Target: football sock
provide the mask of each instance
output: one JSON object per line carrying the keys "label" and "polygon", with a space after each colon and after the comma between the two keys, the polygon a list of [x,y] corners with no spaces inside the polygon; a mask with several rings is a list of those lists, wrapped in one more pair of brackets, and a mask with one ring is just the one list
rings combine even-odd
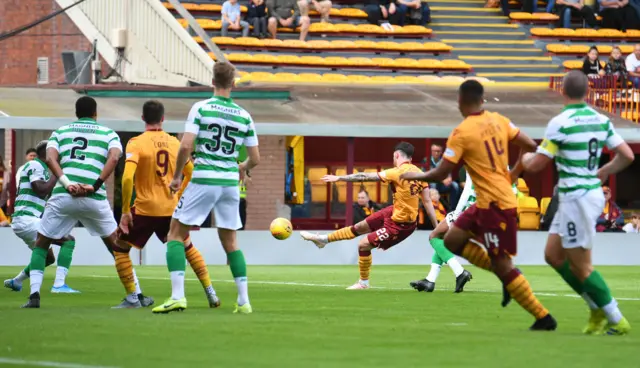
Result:
{"label": "football sock", "polygon": [[72,260],[73,253],[75,246],[75,240],[66,240],[61,246],[57,262],[58,266],[56,272],[56,277],[53,286],[58,287],[65,285],[65,280],[71,264]]}
{"label": "football sock", "polygon": [[20,272],[15,278],[14,276],[14,281],[20,284],[25,280],[29,278],[29,268],[28,266]]}
{"label": "football sock", "polygon": [[584,282],[584,291],[588,294],[598,307],[602,308],[610,323],[617,324],[622,317],[622,315],[618,307],[617,301],[611,296],[610,290],[599,272],[594,270]]}
{"label": "football sock", "polygon": [[565,261],[560,267],[555,269],[569,286],[579,295],[581,295],[591,310],[598,309],[598,307],[588,294],[585,291],[583,285],[573,273],[570,269],[569,261]]}
{"label": "football sock", "polygon": [[454,256],[447,261],[447,263],[453,272],[456,277],[460,276],[464,271],[464,269],[457,259]]}
{"label": "football sock", "polygon": [[132,269],[134,282],[135,286],[135,291],[136,295],[142,294],[142,290],[140,285],[139,280],[135,271],[135,269]]}
{"label": "football sock", "polygon": [[486,251],[479,245],[472,242],[468,242],[463,248],[460,255],[474,265],[478,267],[488,271],[492,271],[491,261]]}
{"label": "football sock", "polygon": [[239,307],[245,304],[249,303],[248,288],[247,273],[247,269],[245,259],[242,250],[237,250],[227,254],[227,256],[231,272],[234,278],[238,290],[238,294],[237,303]]}
{"label": "football sock", "polygon": [[460,275],[465,270],[462,266],[451,251],[448,250],[444,244],[443,239],[435,238],[430,240],[430,243],[438,256],[443,262],[447,263],[454,273],[456,277]]}
{"label": "football sock", "polygon": [[205,261],[198,249],[189,241],[189,245],[185,248],[185,252],[186,258],[194,272],[205,289],[212,285],[207,266]]}
{"label": "football sock", "polygon": [[369,277],[372,263],[372,256],[371,251],[359,251],[359,256],[358,261],[360,276],[360,281],[362,281],[366,284],[368,284]]}
{"label": "football sock", "polygon": [[430,270],[426,278],[427,281],[433,282],[435,283],[439,275],[441,268],[441,263],[432,263],[431,266]]}
{"label": "football sock", "polygon": [[502,281],[510,295],[521,307],[527,311],[537,319],[543,318],[549,314],[548,310],[544,307],[534,295],[529,283],[519,270],[513,269]]}
{"label": "football sock", "polygon": [[48,250],[36,247],[32,252],[30,266],[30,278],[31,294],[39,292],[42,284],[44,272]]}
{"label": "football sock", "polygon": [[136,291],[135,281],[133,269],[132,262],[129,255],[129,252],[125,252],[114,250],[116,269],[121,282],[125,289],[128,296],[129,295],[134,294]]}
{"label": "football sock", "polygon": [[328,242],[332,242],[344,240],[348,240],[356,238],[358,234],[355,231],[355,230],[353,226],[348,226],[350,227],[345,227],[335,231],[327,235]]}
{"label": "football sock", "polygon": [[168,269],[171,277],[172,291],[172,300],[178,300],[185,297],[184,286],[184,276],[186,268],[186,260],[184,243],[180,241],[169,241],[167,245],[167,251],[166,256]]}

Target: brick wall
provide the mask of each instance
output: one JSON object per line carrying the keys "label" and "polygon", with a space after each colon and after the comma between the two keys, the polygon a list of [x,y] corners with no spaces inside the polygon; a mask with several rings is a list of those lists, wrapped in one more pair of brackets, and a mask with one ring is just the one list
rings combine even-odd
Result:
{"label": "brick wall", "polygon": [[284,200],[285,155],[285,137],[279,136],[261,136],[259,139],[261,159],[261,163],[251,172],[252,180],[247,189],[247,230],[263,230],[268,229],[271,221],[277,217]]}
{"label": "brick wall", "polygon": [[[72,22],[68,16],[62,14],[23,33],[0,42],[0,85],[19,84],[37,84],[37,57],[49,57],[49,78],[51,84],[56,84],[64,81],[64,70],[61,57],[62,51],[91,51],[91,44]],[[34,21],[60,9],[55,0],[0,0],[0,32],[11,30]]]}

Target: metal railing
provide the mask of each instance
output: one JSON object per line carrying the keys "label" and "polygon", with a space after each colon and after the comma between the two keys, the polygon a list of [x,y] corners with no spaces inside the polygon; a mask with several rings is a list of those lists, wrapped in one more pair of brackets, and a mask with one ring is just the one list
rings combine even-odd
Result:
{"label": "metal railing", "polygon": [[[640,89],[631,86],[629,79],[621,78],[617,76],[604,76],[602,77],[589,77],[590,87],[586,98],[586,102],[607,112],[637,123],[640,121]],[[552,77],[550,81],[550,88],[555,91],[561,94],[563,90],[563,77]]]}
{"label": "metal railing", "polygon": [[[210,86],[212,79],[213,60],[193,39],[164,6],[157,0],[89,0],[67,11],[68,15],[86,37],[91,40],[97,39],[98,50],[109,65],[113,68],[129,83],[133,83],[172,86],[185,86],[192,82]],[[119,50],[113,47],[114,30],[126,29],[126,46]],[[56,0],[62,8],[75,0]]]}

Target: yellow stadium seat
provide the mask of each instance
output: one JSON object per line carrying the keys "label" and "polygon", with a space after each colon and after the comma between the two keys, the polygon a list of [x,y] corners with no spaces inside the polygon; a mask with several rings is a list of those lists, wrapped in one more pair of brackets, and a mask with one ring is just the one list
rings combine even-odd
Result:
{"label": "yellow stadium seat", "polygon": [[327,23],[312,23],[309,28],[309,32],[320,32],[327,33],[336,32],[336,25],[331,24]]}
{"label": "yellow stadium seat", "polygon": [[355,42],[347,40],[332,40],[331,42],[330,40],[331,46],[331,48],[338,48],[345,49],[352,48],[354,49],[358,47],[358,46]]}
{"label": "yellow stadium seat", "polygon": [[[340,9],[334,8],[332,7],[330,10],[329,14],[333,16],[339,15],[340,13]],[[319,13],[318,14],[319,16]]]}
{"label": "yellow stadium seat", "polygon": [[351,57],[349,58],[348,58],[350,65],[359,66],[370,66],[374,65],[373,61],[371,59],[364,57]]}
{"label": "yellow stadium seat", "polygon": [[550,36],[554,34],[552,29],[546,28],[532,28],[530,31],[532,35],[537,36]]}
{"label": "yellow stadium seat", "polygon": [[247,76],[253,81],[271,81],[274,79],[274,75],[270,73],[266,72],[252,72]]}
{"label": "yellow stadium seat", "polygon": [[371,60],[374,65],[381,67],[390,67],[394,66],[394,60],[390,58],[372,58]]}
{"label": "yellow stadium seat", "polygon": [[283,42],[282,40],[274,39],[263,39],[262,42],[262,46],[267,47],[281,47],[283,46]]}
{"label": "yellow stadium seat", "polygon": [[551,21],[555,21],[559,20],[559,16],[555,14],[549,13],[533,13],[532,15],[533,19],[540,20]]}
{"label": "yellow stadium seat", "polygon": [[240,37],[235,39],[235,43],[236,45],[249,46],[260,46],[262,45],[262,41],[256,38],[252,37]]}
{"label": "yellow stadium seat", "polygon": [[283,47],[296,48],[307,48],[308,46],[306,42],[298,40],[284,40],[282,41],[282,45]]}
{"label": "yellow stadium seat", "polygon": [[312,199],[311,199],[313,203],[326,203],[327,199],[327,184],[320,179],[325,175],[327,175],[327,168],[310,168],[308,171],[308,179],[311,184]]}
{"label": "yellow stadium seat", "polygon": [[538,230],[540,225],[540,212],[537,200],[532,197],[525,196],[520,198],[519,197],[517,210],[519,221],[519,228],[523,230]]}
{"label": "yellow stadium seat", "polygon": [[417,42],[403,42],[399,43],[395,43],[396,45],[394,49],[393,47],[393,50],[404,51],[422,51],[426,49],[425,45],[421,43]]}
{"label": "yellow stadium seat", "polygon": [[270,64],[277,63],[278,58],[274,55],[266,54],[254,54],[251,60],[251,62],[264,63]]}
{"label": "yellow stadium seat", "polygon": [[525,12],[511,12],[509,16],[511,18],[509,19],[518,20],[529,20],[533,19],[533,17],[531,13]]}
{"label": "yellow stadium seat", "polygon": [[606,29],[601,29],[597,31],[597,33],[600,37],[613,38],[625,38],[628,33],[626,34],[618,30],[614,29],[608,29],[604,28]]}
{"label": "yellow stadium seat", "polygon": [[438,69],[442,68],[442,62],[438,60],[432,59],[419,59],[418,62],[418,68],[425,69]]}
{"label": "yellow stadium seat", "polygon": [[602,54],[602,53],[606,54],[610,54],[613,48],[613,46],[609,45],[597,45],[598,52]]}
{"label": "yellow stadium seat", "polygon": [[629,54],[633,52],[634,48],[634,46],[632,45],[621,45],[619,46],[623,54]]}
{"label": "yellow stadium seat", "polygon": [[342,17],[361,18],[366,18],[367,16],[366,12],[360,9],[352,8],[343,8],[339,9],[335,9],[337,10],[337,15],[344,16]]}
{"label": "yellow stadium seat", "polygon": [[463,61],[462,60],[452,59],[448,59],[446,60],[442,60],[442,67],[448,69],[468,69],[471,67]]}
{"label": "yellow stadium seat", "polygon": [[540,203],[540,211],[541,215],[545,215],[548,207],[550,203],[551,199],[550,197],[542,197]]}
{"label": "yellow stadium seat", "polygon": [[355,40],[354,43],[358,48],[375,49],[377,48],[377,43],[373,41],[365,40]]}
{"label": "yellow stadium seat", "polygon": [[561,36],[572,37],[576,37],[576,30],[565,28],[558,28],[551,30],[551,36],[557,36],[555,37]]}
{"label": "yellow stadium seat", "polygon": [[563,67],[570,70],[581,69],[583,65],[583,61],[581,60],[568,60],[563,62]]}
{"label": "yellow stadium seat", "polygon": [[546,50],[551,53],[559,53],[557,54],[569,52],[570,48],[568,45],[560,44],[549,44],[546,46]]}
{"label": "yellow stadium seat", "polygon": [[357,32],[357,29],[355,25],[353,24],[336,24],[335,27],[335,31],[337,32],[346,33],[350,33]]}
{"label": "yellow stadium seat", "polygon": [[322,76],[320,74],[312,73],[301,73],[297,76],[299,77],[299,81],[304,82],[322,82],[323,80]]}
{"label": "yellow stadium seat", "polygon": [[306,42],[306,46],[311,49],[318,49],[322,50],[325,49],[329,49],[333,47],[333,45],[330,41],[322,40],[314,40]]}
{"label": "yellow stadium seat", "polygon": [[186,28],[188,25],[188,21],[184,19],[177,19],[178,23],[184,28]]}
{"label": "yellow stadium seat", "polygon": [[325,56],[323,65],[340,66],[348,65],[350,64],[348,60],[347,59],[343,57],[338,57],[332,56],[330,57],[326,57]]}
{"label": "yellow stadium seat", "polygon": [[165,2],[162,3],[165,8],[170,9],[174,9],[173,5],[169,3]]}
{"label": "yellow stadium seat", "polygon": [[624,36],[628,38],[636,38],[640,37],[640,30],[627,30],[625,34],[624,32]]}
{"label": "yellow stadium seat", "polygon": [[529,189],[524,179],[522,178],[518,178],[517,183],[517,189],[526,196],[530,195],[529,194]]}
{"label": "yellow stadium seat", "polygon": [[191,11],[200,9],[199,8],[199,4],[189,3],[181,3],[185,9]]}
{"label": "yellow stadium seat", "polygon": [[[212,40],[215,44],[220,45],[235,45],[236,43],[235,39],[231,37],[213,37]],[[199,40],[199,37],[194,37],[194,39],[198,38]]]}
{"label": "yellow stadium seat", "polygon": [[383,41],[382,42],[378,42],[376,43],[376,47],[377,49],[388,50],[394,50],[398,49],[399,45],[397,42]]}
{"label": "yellow stadium seat", "polygon": [[427,42],[423,44],[424,50],[435,51],[450,51],[454,48],[453,47],[444,43],[438,42]]}
{"label": "yellow stadium seat", "polygon": [[280,55],[276,57],[276,63],[281,64],[299,64],[301,63],[300,59],[301,58],[296,55]]}
{"label": "yellow stadium seat", "polygon": [[227,55],[227,59],[231,62],[248,62],[255,61],[254,59],[253,61],[253,56],[249,54],[239,53],[234,53],[236,54],[231,54]]}
{"label": "yellow stadium seat", "polygon": [[[337,190],[338,194],[338,202],[341,203],[345,203],[346,201],[346,188],[347,184],[348,183],[339,181],[334,184]],[[339,176],[343,176],[346,175],[346,169],[344,168],[339,168],[335,170],[335,175]]]}
{"label": "yellow stadium seat", "polygon": [[577,37],[596,37],[603,36],[597,30],[593,29],[589,29],[585,28],[586,29],[578,29],[574,31],[574,35]]}
{"label": "yellow stadium seat", "polygon": [[394,60],[394,65],[395,67],[408,68],[418,68],[419,66],[418,61],[414,59],[404,58],[398,58]]}
{"label": "yellow stadium seat", "polygon": [[300,59],[300,64],[309,65],[324,65],[324,60],[322,57],[316,56],[301,56]]}
{"label": "yellow stadium seat", "polygon": [[274,74],[274,76],[273,80],[279,82],[284,82],[286,83],[291,82],[295,82],[299,81],[299,76],[296,74],[284,72],[282,73],[278,73]]}
{"label": "yellow stadium seat", "polygon": [[337,73],[327,73],[322,75],[322,80],[326,82],[344,82],[348,81],[347,77],[345,75]]}
{"label": "yellow stadium seat", "polygon": [[428,34],[432,33],[432,30],[422,26],[416,25],[408,25],[401,28],[401,32],[403,33],[422,34]]}
{"label": "yellow stadium seat", "polygon": [[[222,5],[218,4],[200,4],[198,10],[204,11],[219,12],[222,10]],[[245,13],[246,11],[246,6],[244,11]]]}
{"label": "yellow stadium seat", "polygon": [[374,34],[379,33],[385,33],[384,29],[381,27],[377,25],[369,24],[359,24],[357,25],[356,26],[356,30],[357,32],[366,33],[370,33]]}

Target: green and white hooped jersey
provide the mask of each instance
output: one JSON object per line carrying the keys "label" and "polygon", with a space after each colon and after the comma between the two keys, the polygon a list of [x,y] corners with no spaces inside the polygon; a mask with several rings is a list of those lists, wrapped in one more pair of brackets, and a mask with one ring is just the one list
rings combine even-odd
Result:
{"label": "green and white hooped jersey", "polygon": [[543,154],[555,160],[559,178],[558,187],[558,193],[561,198],[575,198],[580,197],[590,190],[600,190],[602,184],[597,176],[601,154],[604,146],[613,149],[625,141],[615,132],[614,127],[609,118],[583,103],[580,104],[567,105],[561,113],[550,121],[545,132],[545,138],[537,149],[537,153]]}
{"label": "green and white hooped jersey", "polygon": [[12,218],[24,217],[22,216],[40,218],[44,210],[46,201],[38,196],[33,190],[31,184],[37,181],[48,181],[50,177],[49,171],[44,162],[37,158],[25,165],[20,173],[18,191],[15,204],[15,211]]}
{"label": "green and white hooped jersey", "polygon": [[[476,202],[477,198],[476,197],[475,187],[470,176],[467,171],[465,186],[455,210],[458,214],[463,212]],[[514,183],[512,187],[515,196],[519,192],[515,183]]]}
{"label": "green and white hooped jersey", "polygon": [[[99,125],[94,119],[84,118],[65,126],[53,132],[48,142],[47,149],[54,148],[59,152],[61,165],[63,172],[71,182],[93,185],[102,171],[107,160],[109,150],[115,148],[122,152],[122,147],[119,136],[112,129]],[[106,188],[104,183],[99,190],[87,197],[99,200],[106,200]],[[52,193],[52,197],[70,195],[58,181]]]}
{"label": "green and white hooped jersey", "polygon": [[197,135],[195,151],[195,160],[191,183],[204,185],[223,186],[238,186],[239,180],[239,172],[237,160],[241,146],[253,147],[258,145],[258,140],[253,120],[248,112],[236,104],[229,98],[215,96],[210,99],[198,102],[193,105],[185,125],[185,132]]}

